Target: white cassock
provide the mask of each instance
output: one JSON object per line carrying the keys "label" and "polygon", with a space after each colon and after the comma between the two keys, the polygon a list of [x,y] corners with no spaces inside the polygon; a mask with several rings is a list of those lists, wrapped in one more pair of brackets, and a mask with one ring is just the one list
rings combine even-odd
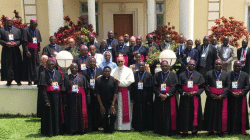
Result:
{"label": "white cassock", "polygon": [[[125,66],[121,67],[118,67],[113,70],[112,69],[111,76],[112,76],[119,79],[120,81],[119,85],[118,83],[119,90],[117,98],[118,105],[117,110],[117,119],[115,125],[115,129],[120,130],[131,130],[132,114],[132,108],[130,100],[130,93],[129,89],[126,93],[128,94],[124,96],[128,97],[124,99],[123,100],[124,95],[120,92],[120,90],[125,88],[125,89],[131,85],[134,81],[134,77],[133,73],[131,69]],[[123,103],[124,100],[129,101],[127,102],[128,110],[130,110],[124,113],[123,106],[123,105],[125,102]],[[126,119],[126,123],[124,123],[123,115],[130,113],[129,114],[129,119],[127,115]]]}

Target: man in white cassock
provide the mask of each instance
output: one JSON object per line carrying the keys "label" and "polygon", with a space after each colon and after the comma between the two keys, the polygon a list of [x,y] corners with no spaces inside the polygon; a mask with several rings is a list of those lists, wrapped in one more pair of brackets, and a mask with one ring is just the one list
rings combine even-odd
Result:
{"label": "man in white cassock", "polygon": [[134,76],[132,70],[124,65],[124,63],[125,59],[121,56],[117,58],[118,67],[112,70],[111,75],[112,76],[118,81],[118,85],[119,89],[117,99],[118,103],[117,112],[117,119],[115,125],[115,129],[120,130],[131,130],[132,114],[132,108],[130,100],[130,94],[129,87],[135,80],[134,81]]}

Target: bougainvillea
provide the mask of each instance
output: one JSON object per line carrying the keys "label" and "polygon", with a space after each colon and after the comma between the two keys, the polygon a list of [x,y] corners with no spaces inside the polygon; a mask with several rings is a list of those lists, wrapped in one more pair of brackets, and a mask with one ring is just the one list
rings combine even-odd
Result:
{"label": "bougainvillea", "polygon": [[216,25],[211,27],[211,31],[212,31],[211,35],[208,36],[211,38],[216,37],[219,42],[223,42],[222,41],[225,36],[228,36],[230,40],[229,39],[229,44],[235,47],[239,47],[240,46],[239,41],[242,37],[249,39],[249,34],[246,27],[245,28],[244,23],[243,21],[239,21],[235,20],[234,19],[233,17],[229,17],[229,19],[228,19],[223,16],[223,17],[220,18],[215,20]]}
{"label": "bougainvillea", "polygon": [[78,41],[81,35],[85,35],[85,40],[88,41],[88,37],[89,33],[93,33],[95,36],[96,38],[97,34],[96,32],[93,32],[93,28],[91,24],[89,25],[86,24],[85,17],[81,15],[81,16],[77,18],[80,20],[78,20],[76,25],[73,21],[72,22],[69,16],[65,16],[64,19],[67,25],[63,27],[60,27],[58,31],[54,34],[56,36],[57,44],[62,45],[62,46],[66,45],[69,39],[72,38]]}
{"label": "bougainvillea", "polygon": [[[15,17],[13,19],[13,26],[21,30],[29,25],[26,24],[25,22],[23,25],[22,20],[22,19],[19,15],[19,11],[18,13],[15,9],[14,11]],[[7,16],[3,15],[2,14],[0,27],[5,26],[6,22],[6,17]]]}

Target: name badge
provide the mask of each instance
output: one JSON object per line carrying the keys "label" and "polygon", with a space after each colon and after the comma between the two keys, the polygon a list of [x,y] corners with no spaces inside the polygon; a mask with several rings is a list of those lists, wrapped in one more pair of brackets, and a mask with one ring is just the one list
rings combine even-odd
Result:
{"label": "name badge", "polygon": [[95,79],[90,79],[90,86],[93,87],[95,86]]}
{"label": "name badge", "polygon": [[187,63],[190,61],[191,57],[187,57],[186,59]]}
{"label": "name badge", "polygon": [[59,88],[58,82],[52,82],[52,85],[54,89],[55,90]]}
{"label": "name badge", "polygon": [[188,81],[187,86],[189,88],[193,88],[193,81]]}
{"label": "name badge", "polygon": [[14,37],[13,34],[9,34],[9,41],[14,41]]}
{"label": "name badge", "polygon": [[56,51],[54,51],[54,55],[57,55],[59,53]]}
{"label": "name badge", "polygon": [[216,87],[217,89],[221,89],[222,87],[222,81],[216,81]]}
{"label": "name badge", "polygon": [[166,84],[161,84],[161,91],[166,91]]}
{"label": "name badge", "polygon": [[237,81],[233,81],[232,84],[232,89],[237,89],[238,87],[238,82]]}
{"label": "name badge", "polygon": [[112,48],[112,46],[108,46],[108,49],[111,50]]}
{"label": "name badge", "polygon": [[143,90],[143,82],[138,82],[138,88],[139,90]]}
{"label": "name badge", "polygon": [[86,70],[86,64],[81,64],[81,70]]}
{"label": "name badge", "polygon": [[37,44],[37,38],[35,37],[31,38],[33,39],[33,44]]}
{"label": "name badge", "polygon": [[120,53],[119,56],[119,57],[124,55]]}
{"label": "name badge", "polygon": [[72,92],[74,92],[78,93],[78,85],[73,85],[72,88]]}
{"label": "name badge", "polygon": [[205,53],[204,52],[201,56],[201,57],[205,57]]}

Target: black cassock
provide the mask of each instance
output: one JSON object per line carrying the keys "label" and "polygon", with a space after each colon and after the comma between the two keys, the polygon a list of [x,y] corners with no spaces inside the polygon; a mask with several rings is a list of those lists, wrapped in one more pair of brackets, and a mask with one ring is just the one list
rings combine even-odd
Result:
{"label": "black cassock", "polygon": [[[91,124],[88,119],[92,117],[89,112],[90,97],[89,88],[89,83],[85,77],[83,75],[79,74],[75,75],[71,74],[67,76],[66,75],[65,80],[67,93],[66,97],[67,97],[65,112],[65,120],[67,133],[72,134],[78,133],[82,133],[90,131],[91,126]],[[74,86],[77,85],[77,87]]]}
{"label": "black cassock", "polygon": [[[23,81],[34,81],[34,77],[33,77],[36,67],[38,67],[40,62],[38,53],[40,52],[40,42],[42,42],[42,37],[41,39],[40,31],[37,29],[34,30],[36,31],[32,31],[29,26],[22,30],[22,38],[23,56]],[[28,51],[31,53],[31,57],[29,59],[26,54],[27,50]],[[33,38],[35,37],[37,38],[36,42],[38,43],[33,42]]]}
{"label": "black cassock", "polygon": [[[133,106],[133,110],[132,127],[136,130],[134,131],[139,131],[152,130],[153,126],[152,113],[153,93],[153,78],[151,74],[145,71],[143,72],[135,72],[134,75],[135,82],[131,84],[131,93],[132,101],[134,102]],[[143,83],[143,89],[138,89],[138,83],[141,82]]]}
{"label": "black cassock", "polygon": [[[63,108],[61,95],[61,91],[63,82],[62,75],[59,71],[55,70],[52,73],[47,70],[46,70],[41,73],[40,78],[38,84],[39,88],[41,88],[41,92],[43,96],[43,115],[41,119],[41,132],[43,135],[50,136],[63,134],[63,127],[64,121]],[[57,82],[58,84],[58,88],[53,88],[53,82]],[[45,106],[46,103],[50,103],[50,106]]]}
{"label": "black cassock", "polygon": [[[22,71],[22,58],[21,53],[19,47],[21,44],[21,34],[20,30],[12,26],[12,30],[8,30],[6,26],[0,29],[0,43],[3,47],[2,46],[1,65],[1,81],[10,81],[14,80],[18,82],[20,82],[22,78],[21,79]],[[13,40],[10,38],[9,40],[9,35],[12,34],[13,34],[14,40],[12,41],[15,41],[17,45],[14,47],[10,47],[10,48],[7,46],[6,45],[7,42]]]}
{"label": "black cassock", "polygon": [[[157,73],[154,76],[154,86],[155,100],[154,105],[153,120],[154,126],[153,124],[154,131],[155,133],[163,135],[171,135],[176,134],[177,115],[178,109],[177,102],[175,94],[176,90],[175,87],[178,83],[177,75],[173,72],[169,72],[165,74],[162,71]],[[160,100],[162,99],[158,96],[161,94],[165,94],[167,93],[170,95],[163,101]],[[165,80],[167,78],[166,83],[166,91],[161,91],[161,85]]]}
{"label": "black cassock", "polygon": [[82,74],[82,71],[86,70],[87,68],[88,57],[86,55],[85,57],[80,55],[74,57],[73,62],[77,63],[78,67],[78,73]]}
{"label": "black cassock", "polygon": [[123,56],[125,60],[124,65],[127,66],[129,65],[129,61],[130,49],[128,46],[122,45],[124,46],[116,45],[118,46],[114,47],[113,46],[112,53],[113,57],[112,55],[113,62],[117,62],[117,58],[121,55]]}
{"label": "black cassock", "polygon": [[[103,127],[105,132],[112,131],[114,130],[114,124],[116,120],[116,114],[110,114],[110,107],[111,107],[114,95],[118,93],[118,84],[116,80],[111,76],[108,78],[107,78],[103,76],[100,78],[96,79],[96,94],[98,94],[100,95],[103,106],[105,107],[106,113],[102,115],[102,121]],[[117,106],[117,102],[116,100],[115,106]],[[109,121],[108,115],[110,115],[110,119]],[[98,121],[97,119],[96,121]]]}
{"label": "black cassock", "polygon": [[[249,80],[248,75],[247,73],[242,71],[240,74],[241,75],[236,75],[233,70],[232,72],[229,73],[230,81],[230,86],[231,92],[228,97],[230,102],[231,114],[231,132],[235,134],[246,134],[246,130],[249,130],[249,123],[248,112],[247,101],[246,96],[249,90]],[[243,93],[243,96],[237,98],[232,95],[232,92],[238,92]],[[237,86],[238,84],[237,90],[234,85],[233,87],[232,84],[236,81],[238,82]]]}
{"label": "black cassock", "polygon": [[[188,71],[185,71],[180,74],[178,78],[179,82],[178,88],[177,89],[180,95],[181,95],[180,100],[178,118],[178,131],[184,132],[191,131],[201,131],[202,129],[202,109],[201,98],[200,96],[204,90],[205,86],[205,81],[203,77],[199,72],[195,71],[191,74],[190,75]],[[187,96],[183,95],[183,92],[187,92],[188,91],[197,91],[197,95],[195,95],[192,97]],[[189,80],[194,82],[193,83],[193,88],[187,86]]]}
{"label": "black cassock", "polygon": [[[92,116],[89,121],[91,121],[89,122],[93,124],[91,126],[93,127],[90,129],[94,131],[97,130],[100,125],[101,122],[100,109],[99,103],[96,96],[95,90],[94,88],[96,87],[92,87],[90,83],[90,94],[91,98],[90,109],[90,115]],[[98,76],[103,74],[103,73],[100,69],[96,68],[95,71],[94,71],[89,68],[84,71],[82,71],[82,75],[84,75],[88,81],[89,83],[90,81],[90,79],[96,79]]]}
{"label": "black cassock", "polygon": [[43,50],[42,54],[45,55],[46,55],[50,58],[56,57],[57,53],[58,53],[63,50],[61,46],[57,45],[54,46],[51,44],[48,45],[43,48]]}
{"label": "black cassock", "polygon": [[[205,105],[204,118],[204,130],[208,131],[212,131],[223,132],[229,131],[230,127],[230,108],[228,105],[228,101],[227,97],[229,90],[229,78],[227,72],[222,70],[221,75],[218,81],[222,81],[222,88],[218,89],[216,87],[216,83],[217,79],[215,74],[215,70],[209,70],[205,76],[206,87],[205,90],[207,97]],[[213,94],[222,95],[224,99],[220,100],[214,99],[210,96],[213,92]]]}
{"label": "black cassock", "polygon": [[[42,92],[42,88],[40,88],[39,84],[38,87],[38,92],[37,107],[37,117],[41,118],[42,116],[43,109],[42,109],[44,105]],[[35,80],[35,84],[37,84],[39,79],[41,75],[41,71],[42,72],[46,70],[46,67],[42,65],[41,65],[37,67],[36,70],[35,74],[34,78],[35,76],[34,82]]]}

